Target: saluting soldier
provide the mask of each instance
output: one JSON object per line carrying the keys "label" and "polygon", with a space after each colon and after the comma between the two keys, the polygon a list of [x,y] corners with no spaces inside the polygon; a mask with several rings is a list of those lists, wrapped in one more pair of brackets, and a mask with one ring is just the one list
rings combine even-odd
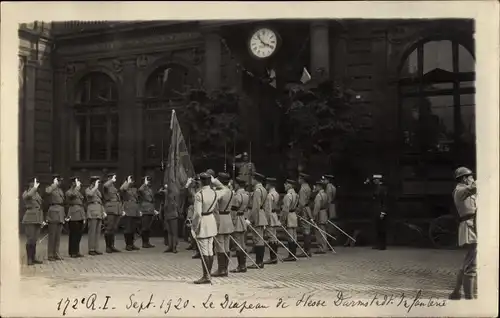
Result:
{"label": "saluting soldier", "polygon": [[[314,200],[313,219],[309,221],[314,221],[320,230],[326,232],[326,226],[328,218],[328,209],[329,205],[328,196],[325,191],[327,182],[325,179],[321,179],[316,182],[316,186],[318,191]],[[327,244],[326,237],[324,233],[319,230],[315,228],[316,240],[319,244],[319,250],[314,253],[319,254],[325,254],[328,249]]]}
{"label": "saluting soldier", "polygon": [[228,269],[230,249],[229,250],[230,235],[233,233],[234,229],[233,221],[231,217],[231,205],[234,194],[228,187],[230,175],[226,173],[219,173],[218,180],[215,178],[215,186],[222,188],[218,195],[217,209],[215,211],[215,215],[218,227],[218,232],[215,238],[215,251],[217,254],[218,270],[211,275],[214,277],[224,277],[228,276]]}
{"label": "saluting soldier", "polygon": [[[208,284],[212,281],[210,275],[213,263],[213,254],[214,238],[217,234],[217,225],[214,213],[214,209],[218,200],[222,193],[212,189],[211,184],[216,181],[212,176],[207,173],[201,173],[200,178],[202,187],[200,191],[196,193],[195,197],[194,210],[192,225],[192,230],[196,236],[196,239],[200,249],[202,263],[203,273],[203,277],[193,283],[197,284]],[[190,184],[193,180],[188,178],[188,184]]]}
{"label": "saluting soldier", "polygon": [[[312,219],[311,209],[306,209],[311,198],[312,191],[309,182],[310,176],[305,173],[300,173],[298,179],[300,186],[298,197],[299,198],[297,212],[299,216],[307,220]],[[311,234],[311,225],[304,221],[299,220],[299,224],[302,230],[304,250],[307,254],[301,253],[296,257],[305,257],[310,256]]]}
{"label": "saluting soldier", "polygon": [[246,237],[247,225],[246,221],[248,214],[249,195],[245,188],[246,182],[245,178],[237,177],[234,185],[236,190],[234,195],[231,209],[234,228],[232,235],[237,244],[236,249],[236,253],[238,264],[237,268],[230,271],[232,273],[243,273],[247,271],[246,262]]}
{"label": "saluting soldier", "polygon": [[69,238],[68,251],[71,258],[79,258],[84,256],[80,252],[80,244],[86,220],[86,215],[84,205],[84,196],[81,191],[81,181],[76,177],[70,177],[71,186],[66,193],[66,198],[68,206],[69,228]]}
{"label": "saluting soldier", "polygon": [[126,250],[130,251],[138,250],[141,249],[134,244],[135,239],[135,235],[140,225],[142,213],[139,209],[137,188],[135,186],[135,181],[132,176],[128,176],[124,183],[121,185],[120,190],[122,195],[123,201],[123,207],[125,214],[125,226],[124,235],[126,246]]}
{"label": "saluting soldier", "polygon": [[278,260],[277,255],[279,244],[277,236],[277,230],[281,225],[279,218],[279,201],[280,197],[276,189],[276,178],[267,177],[266,182],[266,188],[268,192],[267,197],[266,203],[264,207],[268,223],[268,225],[265,230],[268,237],[268,243],[271,248],[269,251],[270,258],[266,262],[265,260],[264,264],[277,264]]}
{"label": "saluting soldier", "polygon": [[52,184],[46,188],[46,192],[48,195],[50,206],[47,213],[48,227],[49,234],[48,235],[48,261],[62,260],[59,253],[61,232],[62,232],[62,227],[66,220],[64,203],[65,199],[64,192],[61,190],[60,185],[63,179],[58,175],[54,175]]}
{"label": "saluting soldier", "polygon": [[376,174],[371,177],[373,178],[365,180],[365,184],[369,183],[373,184],[373,193],[372,197],[373,201],[373,221],[375,232],[375,241],[373,249],[386,250],[387,224],[387,187],[383,183],[383,176],[380,174]]}
{"label": "saluting soldier", "polygon": [[252,176],[256,171],[255,165],[249,159],[248,153],[244,152],[243,154],[238,155],[233,159],[242,159],[242,161],[240,162],[236,162],[235,164],[238,169],[238,176],[246,180],[247,183],[250,183],[252,179]]}
{"label": "saluting soldier", "polygon": [[472,299],[476,298],[475,283],[477,275],[477,228],[476,219],[477,209],[476,202],[477,190],[476,183],[473,176],[473,172],[469,169],[465,167],[459,167],[455,172],[455,179],[457,183],[456,187],[453,192],[453,198],[459,217],[460,222],[458,230],[458,245],[465,247],[466,253],[463,265],[458,274],[455,288],[449,296],[449,299],[461,299],[460,289],[463,285],[465,299]]}
{"label": "saluting soldier", "polygon": [[326,187],[325,191],[328,197],[329,207],[328,211],[328,215],[329,219],[335,220],[337,217],[336,204],[335,206],[337,188],[333,185],[334,176],[328,174],[324,176],[327,181]]}
{"label": "saluting soldier", "polygon": [[155,210],[154,199],[154,195],[152,190],[150,186],[151,184],[151,177],[145,176],[142,184],[138,191],[139,201],[139,208],[142,214],[141,226],[142,248],[151,248],[155,247],[150,241],[151,227],[155,217],[159,212]]}
{"label": "saluting soldier", "polygon": [[265,176],[259,173],[255,173],[254,176],[255,183],[252,201],[252,209],[247,220],[247,224],[251,226],[256,257],[255,263],[247,268],[251,269],[264,268],[264,263],[265,245],[264,238],[264,229],[268,224],[265,212],[264,211],[264,207],[266,203],[267,195],[267,191],[263,185],[265,178]]}
{"label": "saluting soldier", "polygon": [[103,184],[104,205],[107,216],[105,220],[105,231],[106,251],[107,253],[122,252],[115,247],[115,237],[118,227],[121,215],[122,216],[126,214],[122,209],[121,199],[118,190],[115,186],[115,184],[117,177],[115,173],[109,173],[108,176],[108,180]]}
{"label": "saluting soldier", "polygon": [[[251,213],[253,204],[253,200],[254,188],[253,184],[254,180],[253,179],[251,184],[249,183],[247,178],[243,177],[240,178],[243,178],[247,183],[246,188],[246,192],[249,198],[249,202],[247,208],[246,220]],[[254,235],[253,231],[249,230],[248,229],[245,235],[252,240]],[[251,253],[255,253],[255,246],[253,246],[251,250]]]}
{"label": "saluting soldier", "polygon": [[24,204],[26,210],[22,220],[24,227],[26,238],[27,265],[42,264],[42,262],[36,259],[36,247],[41,227],[45,226],[44,216],[42,209],[42,199],[38,192],[39,184],[37,178],[29,179],[29,184],[28,189],[23,192],[22,197]]}
{"label": "saluting soldier", "polygon": [[88,235],[88,245],[89,255],[95,256],[96,255],[102,255],[102,253],[98,251],[102,220],[106,218],[106,213],[103,204],[103,198],[101,192],[99,191],[100,177],[98,176],[92,176],[90,179],[90,185],[85,191],[87,202],[87,213]]}
{"label": "saluting soldier", "polygon": [[296,257],[297,244],[296,246],[297,238],[297,231],[298,223],[296,211],[298,204],[299,198],[297,194],[294,189],[296,182],[290,179],[287,179],[284,186],[287,193],[286,194],[283,199],[283,202],[281,216],[281,223],[286,225],[286,230],[288,233],[287,237],[288,239],[288,249],[290,252],[288,257],[282,261],[296,261],[295,255]]}

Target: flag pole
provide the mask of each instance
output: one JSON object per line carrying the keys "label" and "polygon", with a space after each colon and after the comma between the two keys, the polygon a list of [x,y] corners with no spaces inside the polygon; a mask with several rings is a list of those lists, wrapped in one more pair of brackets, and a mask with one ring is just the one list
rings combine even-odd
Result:
{"label": "flag pole", "polygon": [[235,177],[236,165],[235,159],[236,155],[236,150],[235,152],[236,146],[236,131],[234,131],[233,136],[233,168],[232,166],[233,172],[233,182],[235,182],[236,176]]}

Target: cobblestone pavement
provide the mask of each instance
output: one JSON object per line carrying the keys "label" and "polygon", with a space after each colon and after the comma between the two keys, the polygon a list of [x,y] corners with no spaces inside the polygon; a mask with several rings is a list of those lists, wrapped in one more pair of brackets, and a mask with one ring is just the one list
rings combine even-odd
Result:
{"label": "cobblestone pavement", "polygon": [[[192,260],[190,251],[185,251],[186,243],[181,243],[178,255],[162,253],[165,247],[161,238],[155,238],[151,241],[157,246],[151,249],[98,256],[88,256],[78,259],[65,258],[64,261],[48,262],[34,266],[22,265],[21,272],[23,286],[44,286],[51,290],[50,294],[68,294],[68,290],[88,291],[111,287],[121,292],[136,288],[170,294],[174,291],[194,297],[206,297],[210,293],[222,300],[225,292],[240,297],[256,299],[295,299],[304,293],[319,295],[333,299],[341,292],[358,297],[372,297],[376,294],[415,295],[418,290],[422,290],[422,297],[444,298],[452,287],[457,267],[462,259],[462,252],[455,250],[439,250],[396,248],[380,251],[362,247],[356,248],[336,248],[337,254],[314,255],[311,259],[302,259],[297,262],[268,265],[263,269],[251,270],[242,274],[232,274],[227,278],[213,278],[213,285],[198,286],[191,283],[201,275],[201,260]],[[62,257],[67,256],[67,238],[63,238],[61,246]],[[31,292],[40,301],[41,294],[47,295],[47,291]],[[234,269],[237,259],[232,258],[229,267]],[[87,251],[85,238],[82,243],[83,252]],[[280,256],[285,257],[287,252],[281,247]],[[117,247],[123,248],[123,241],[118,240]],[[43,249],[38,254],[39,258],[44,253]],[[127,296],[124,302],[129,301]]]}

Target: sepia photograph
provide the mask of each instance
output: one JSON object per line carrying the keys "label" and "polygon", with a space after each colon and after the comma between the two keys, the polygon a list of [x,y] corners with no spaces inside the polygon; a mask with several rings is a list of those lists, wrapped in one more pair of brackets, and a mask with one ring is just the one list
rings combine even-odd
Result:
{"label": "sepia photograph", "polygon": [[[15,148],[2,149],[2,191],[8,184],[14,209],[2,211],[2,224],[7,213],[17,225],[8,229],[17,246],[4,241],[6,226],[2,226],[2,281],[9,262],[19,263],[19,294],[26,298],[22,305],[5,312],[5,317],[18,316],[313,316],[464,315],[449,308],[469,308],[498,298],[498,285],[483,286],[478,282],[498,280],[478,262],[478,249],[487,239],[494,240],[495,250],[482,251],[483,258],[492,255],[498,274],[498,233],[479,233],[476,215],[482,213],[481,222],[497,222],[498,212],[498,193],[478,202],[479,188],[498,189],[498,155],[498,121],[493,133],[480,138],[494,140],[482,154],[497,162],[482,166],[478,154],[479,122],[477,74],[478,22],[473,17],[396,18],[356,17],[301,17],[298,9],[296,17],[181,19],[77,19],[72,17],[21,19],[15,23],[18,80],[8,74],[18,87],[16,98],[9,105],[17,116],[16,134],[11,135]],[[5,167],[9,149],[17,153],[15,165]],[[19,181],[11,183],[4,180],[4,170]],[[497,204],[478,212],[478,204]],[[494,315],[494,306],[483,312]]]}

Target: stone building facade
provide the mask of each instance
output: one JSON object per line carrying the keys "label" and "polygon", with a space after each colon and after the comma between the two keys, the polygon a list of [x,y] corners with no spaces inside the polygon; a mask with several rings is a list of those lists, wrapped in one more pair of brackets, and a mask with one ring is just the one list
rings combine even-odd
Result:
{"label": "stone building facade", "polygon": [[[209,91],[227,87],[247,93],[254,101],[240,110],[246,121],[246,132],[253,145],[253,160],[259,168],[280,160],[280,153],[263,147],[269,138],[280,139],[271,126],[263,127],[274,101],[271,87],[249,82],[241,66],[255,74],[261,74],[268,66],[248,55],[247,38],[259,26],[271,27],[279,33],[283,43],[272,63],[277,72],[277,81],[289,81],[282,74],[296,73],[306,66],[313,78],[324,77],[336,80],[353,89],[360,97],[354,105],[364,114],[357,119],[363,122],[363,145],[348,161],[358,163],[360,176],[376,172],[387,176],[398,211],[402,217],[435,216],[448,209],[453,169],[461,163],[475,167],[474,118],[474,22],[462,20],[382,20],[304,21],[295,24],[290,21],[118,22],[91,22],[31,23],[20,26],[20,175],[22,183],[35,174],[47,183],[53,171],[67,176],[78,175],[85,179],[106,169],[124,176],[132,173],[138,177],[146,173],[161,179],[159,165],[164,137],[168,132],[171,108],[182,107],[176,94],[189,86],[202,86]],[[339,191],[345,216],[354,217],[367,215],[367,192],[360,186],[346,186]],[[339,176],[339,184],[350,179],[349,175],[341,177],[344,167],[327,167],[320,157],[311,161],[310,170],[317,175],[328,169]],[[160,84],[169,68],[167,91]],[[286,69],[296,58],[299,69]],[[427,131],[438,129],[430,138]]]}

